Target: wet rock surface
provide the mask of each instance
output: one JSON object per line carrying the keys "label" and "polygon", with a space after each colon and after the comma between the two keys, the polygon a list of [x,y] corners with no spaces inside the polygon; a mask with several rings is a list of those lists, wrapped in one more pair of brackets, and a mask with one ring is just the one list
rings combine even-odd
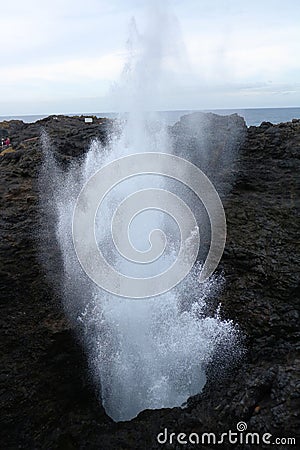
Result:
{"label": "wet rock surface", "polygon": [[[215,156],[206,160],[206,168],[222,195],[227,218],[228,232],[226,247],[219,269],[226,279],[225,287],[214,303],[221,303],[221,316],[235,320],[245,334],[247,352],[242,362],[221,378],[217,358],[208,375],[209,380],[202,394],[189,399],[187,407],[143,412],[133,421],[116,424],[106,415],[93,388],[83,352],[63,312],[59,295],[53,289],[39,258],[41,205],[38,200],[38,176],[42,158],[39,138],[42,128],[49,133],[61,162],[65,164],[83,154],[92,138],[105,142],[111,129],[111,120],[95,119],[92,124],[83,123],[85,118],[51,117],[30,125],[15,121],[0,123],[9,133],[14,151],[0,156],[1,186],[0,242],[1,312],[2,345],[1,358],[1,449],[130,449],[183,448],[170,433],[216,433],[218,437],[230,429],[235,432],[237,423],[243,421],[251,432],[272,434],[271,443],[278,437],[299,437],[300,384],[299,379],[299,188],[300,120],[273,126],[269,123],[246,129],[242,119],[235,116],[223,118],[213,115],[209,119],[197,115],[192,128],[188,119],[183,119],[171,129],[176,153],[180,155],[180,148],[188,142],[193,152],[192,159],[196,164],[203,147]],[[269,445],[238,443],[228,445],[225,441],[215,448],[269,448]],[[155,437],[168,428],[168,444],[160,445]],[[59,261],[58,250],[54,241],[49,248],[49,257]],[[200,448],[214,448],[213,442],[206,441]],[[206,142],[201,141],[201,128],[206,130]],[[288,445],[277,443],[274,448],[287,449]],[[232,156],[224,158],[224,152],[233,152]],[[198,448],[190,443],[184,448]]]}

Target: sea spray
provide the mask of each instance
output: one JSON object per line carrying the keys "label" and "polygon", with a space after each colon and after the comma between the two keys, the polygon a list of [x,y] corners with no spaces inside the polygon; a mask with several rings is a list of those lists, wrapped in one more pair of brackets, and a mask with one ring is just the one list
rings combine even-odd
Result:
{"label": "sea spray", "polygon": [[[216,350],[230,342],[234,342],[237,336],[235,328],[232,323],[223,321],[216,315],[212,317],[205,317],[206,304],[213,290],[215,296],[220,282],[217,277],[204,284],[200,285],[197,280],[197,270],[175,289],[159,297],[140,300],[118,298],[107,293],[94,285],[82,271],[74,250],[72,238],[72,215],[79,190],[94,172],[110,160],[122,154],[120,140],[113,143],[112,148],[103,149],[97,141],[93,142],[84,159],[72,165],[65,171],[59,170],[52,157],[46,159],[45,172],[51,176],[51,181],[54,186],[52,201],[56,217],[56,235],[62,254],[64,266],[62,289],[66,311],[74,324],[78,326],[89,360],[95,382],[101,392],[102,402],[108,414],[115,420],[128,420],[144,409],[179,406],[191,396],[201,391],[206,379],[206,370],[213,357]],[[96,223],[99,247],[109,257],[113,246],[109,236],[109,227],[105,231],[105,225],[109,224],[112,211],[120,201],[122,190],[120,185],[118,192],[111,196]],[[140,221],[137,226],[138,244],[145,243],[149,234],[149,228],[156,228],[168,225],[159,214],[150,220]],[[146,182],[140,179],[128,185],[124,191],[125,196],[155,180],[150,179]],[[174,260],[174,244],[158,267],[162,268]],[[169,236],[176,236],[173,232],[174,224],[169,223],[170,232],[166,231]],[[119,267],[130,270],[125,261]],[[158,185],[164,185],[162,179]]]}
{"label": "sea spray", "polygon": [[[64,171],[51,155],[51,144],[44,134],[43,146],[46,156],[41,178],[51,186],[50,196],[47,200],[55,222],[55,236],[59,245],[63,262],[62,284],[60,288],[66,312],[80,335],[89,360],[89,364],[105,410],[116,421],[129,420],[145,409],[180,406],[191,396],[200,393],[206,381],[206,372],[216,352],[229,344],[232,349],[238,341],[238,333],[232,322],[221,320],[218,314],[205,315],[212,290],[216,294],[220,282],[218,277],[213,277],[205,283],[199,285],[198,278],[199,272],[195,268],[181,284],[164,294],[151,298],[135,300],[128,298],[121,298],[108,293],[91,281],[83,271],[75,253],[72,236],[72,221],[75,205],[80,191],[88,180],[103,166],[118,158],[140,152],[157,152],[172,153],[172,144],[167,129],[147,114],[147,100],[155,94],[154,74],[158,74],[167,51],[155,33],[167,11],[158,10],[151,16],[154,23],[150,24],[140,43],[142,50],[127,67],[124,98],[129,91],[132,101],[127,119],[121,119],[105,148],[96,140],[92,142],[85,156],[70,164]],[[147,250],[149,232],[154,229],[163,229],[168,239],[168,245],[164,254],[159,260],[145,268],[134,264],[120,257],[115,250],[110,233],[110,225],[114,211],[123,199],[132,193],[150,186],[167,189],[171,186],[181,195],[183,190],[161,177],[148,175],[144,177],[135,177],[119,185],[109,193],[99,208],[95,223],[95,234],[98,245],[105,257],[125,273],[136,276],[150,276],[165,269],[173,263],[177,255],[180,235],[174,222],[160,211],[148,211],[141,214],[132,224],[130,231],[133,243],[141,251]],[[150,79],[144,65],[152,67]],[[190,207],[193,210],[193,199],[189,199]],[[41,202],[45,193],[45,188],[41,193]]]}

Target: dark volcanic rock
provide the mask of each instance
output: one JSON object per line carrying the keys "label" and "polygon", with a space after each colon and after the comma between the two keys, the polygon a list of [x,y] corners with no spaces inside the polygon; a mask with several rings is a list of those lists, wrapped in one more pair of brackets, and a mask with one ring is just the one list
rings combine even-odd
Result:
{"label": "dark volcanic rock", "polygon": [[238,150],[245,138],[246,130],[246,126],[243,118],[235,114],[227,116],[221,116],[211,113],[206,113],[198,112],[181,117],[180,121],[170,128],[170,133],[173,143],[174,153],[179,156],[186,158],[201,168],[214,184],[219,193],[224,196],[231,188],[232,178],[238,168],[239,157]]}
{"label": "dark volcanic rock", "polygon": [[[1,447],[7,449],[150,449],[161,448],[156,439],[157,434],[167,428],[170,433],[194,433],[236,431],[236,423],[245,421],[250,432],[270,433],[275,437],[299,437],[300,422],[299,361],[299,183],[300,121],[276,125],[265,122],[259,126],[246,129],[242,119],[237,116],[195,115],[183,119],[172,127],[171,132],[176,154],[181,154],[181,148],[189,148],[192,160],[208,172],[221,192],[227,192],[224,203],[228,226],[227,244],[220,266],[227,282],[217,301],[222,303],[221,314],[236,321],[247,336],[247,355],[241,364],[222,378],[218,378],[218,362],[208,374],[209,381],[202,394],[191,398],[186,409],[146,411],[130,422],[115,424],[105,414],[90,383],[84,355],[62,311],[61,300],[49,284],[38,257],[38,234],[40,225],[37,189],[37,178],[41,162],[39,138],[42,128],[49,133],[62,162],[67,162],[84,153],[91,139],[97,137],[104,143],[110,129],[110,121],[96,118],[93,124],[85,124],[83,118],[51,117],[33,124],[11,121],[0,125],[8,129],[14,152],[0,156],[1,184],[1,237],[0,241],[1,319],[4,346],[1,355],[2,406]],[[244,444],[223,445],[217,448],[264,448],[263,444],[256,446]],[[54,242],[49,249],[49,258],[60,258]],[[289,446],[277,444],[274,448],[285,449]],[[182,448],[174,443],[164,448]],[[212,444],[200,448],[213,448]]]}
{"label": "dark volcanic rock", "polygon": [[109,119],[93,117],[93,123],[85,123],[85,116],[79,116],[71,117],[65,116],[50,116],[33,123],[25,123],[19,120],[5,121],[0,123],[0,127],[6,128],[10,137],[13,148],[17,151],[21,151],[26,149],[30,149],[39,142],[40,135],[43,130],[49,133],[55,143],[56,150],[63,155],[70,157],[74,157],[78,156],[86,151],[92,139],[99,139],[103,144],[111,127],[112,121]]}

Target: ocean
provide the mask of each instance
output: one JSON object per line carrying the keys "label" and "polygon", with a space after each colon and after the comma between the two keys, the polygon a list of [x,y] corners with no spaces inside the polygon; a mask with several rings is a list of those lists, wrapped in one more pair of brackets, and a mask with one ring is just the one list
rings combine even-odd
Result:
{"label": "ocean", "polygon": [[[275,124],[289,121],[300,118],[300,107],[291,107],[289,108],[260,108],[238,109],[225,109],[203,110],[205,112],[211,112],[222,115],[226,115],[236,113],[245,118],[245,121],[248,126],[259,126],[264,120]],[[178,121],[181,116],[197,111],[195,110],[176,110],[174,111],[162,111],[158,112],[161,119],[169,125],[171,125]],[[34,122],[49,116],[51,114],[45,114],[41,115],[26,115],[4,116],[0,116],[0,121],[17,119],[15,120],[21,120],[27,123]],[[117,114],[104,112],[98,113],[87,113],[79,112],[81,113],[64,114],[69,116],[80,115],[114,118],[118,115]]]}

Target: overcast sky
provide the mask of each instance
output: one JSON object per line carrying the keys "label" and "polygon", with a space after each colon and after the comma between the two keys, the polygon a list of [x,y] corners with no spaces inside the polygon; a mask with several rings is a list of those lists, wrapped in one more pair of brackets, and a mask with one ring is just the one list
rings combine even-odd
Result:
{"label": "overcast sky", "polygon": [[[163,19],[158,24],[154,34],[168,42],[162,55],[164,62],[159,86],[161,94],[153,97],[151,105],[154,109],[196,109],[300,106],[300,2],[296,0],[255,0],[244,2],[240,0],[169,0],[169,11],[172,18],[173,27],[170,34],[165,29]],[[142,0],[13,0],[2,2],[0,18],[1,41],[0,52],[1,59],[0,72],[0,115],[91,112],[106,112],[115,110],[116,94],[115,85],[128,58],[128,38],[129,26],[134,16],[140,35],[149,25],[147,3],[156,3]]]}

